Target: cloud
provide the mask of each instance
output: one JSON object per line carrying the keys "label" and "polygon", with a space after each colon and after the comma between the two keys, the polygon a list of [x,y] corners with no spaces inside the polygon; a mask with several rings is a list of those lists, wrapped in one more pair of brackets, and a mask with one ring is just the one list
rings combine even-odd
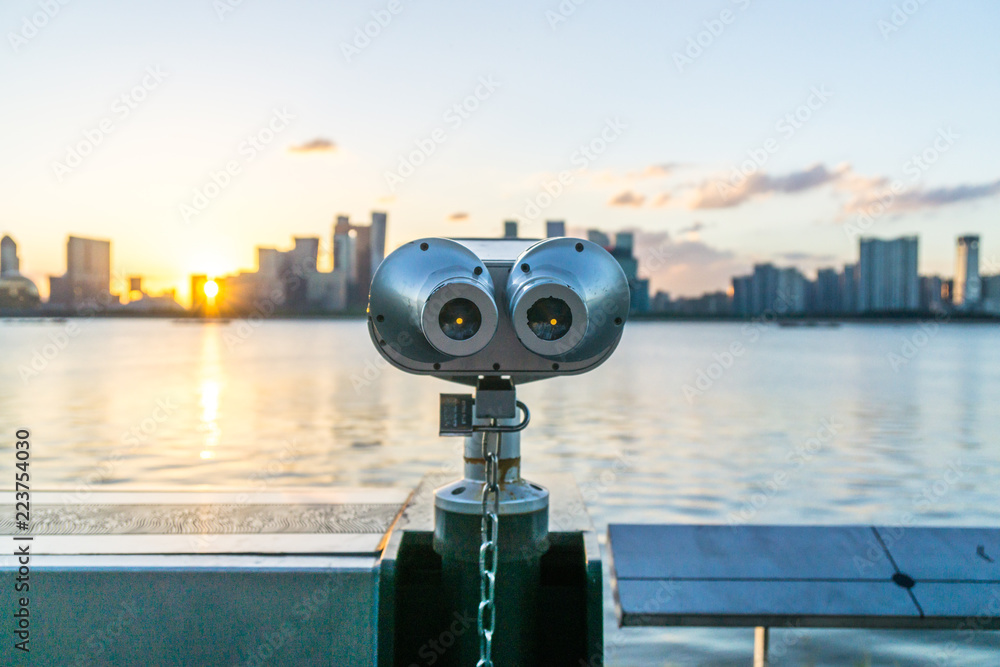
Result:
{"label": "cloud", "polygon": [[849,167],[844,165],[832,170],[828,169],[822,164],[817,164],[810,167],[781,176],[770,176],[762,172],[757,172],[741,179],[723,178],[705,181],[696,188],[694,195],[687,205],[692,209],[732,208],[753,199],[776,193],[793,194],[816,188],[826,184],[836,182],[849,172]]}
{"label": "cloud", "polygon": [[669,193],[662,193],[653,201],[652,205],[655,207],[663,207],[669,204],[673,200],[673,196]]}
{"label": "cloud", "polygon": [[679,165],[675,163],[661,163],[651,165],[639,171],[629,172],[626,177],[635,180],[649,178],[658,178],[667,176],[672,174]]}
{"label": "cloud", "polygon": [[646,199],[645,195],[639,194],[631,190],[627,190],[620,193],[611,199],[608,204],[612,206],[629,207],[638,207],[642,206]]}
{"label": "cloud", "polygon": [[317,138],[302,144],[289,147],[289,152],[298,153],[327,152],[332,152],[337,150],[336,144],[331,140],[323,138]]}
{"label": "cloud", "polygon": [[637,232],[635,238],[636,254],[639,259],[640,273],[650,279],[652,293],[660,290],[667,291],[674,295],[694,296],[709,291],[724,290],[730,284],[732,276],[743,274],[750,270],[750,262],[731,251],[719,249],[697,239],[675,240],[666,232]]}
{"label": "cloud", "polygon": [[676,233],[683,234],[696,233],[707,227],[705,224],[699,221],[696,221],[687,227],[682,228]]}
{"label": "cloud", "polygon": [[904,210],[913,210],[938,207],[950,204],[976,200],[1000,194],[1000,179],[995,181],[978,184],[967,184],[950,187],[944,187],[927,190],[914,190],[905,192],[899,196],[895,205]]}
{"label": "cloud", "polygon": [[932,209],[952,204],[978,200],[1000,194],[1000,179],[979,184],[963,184],[949,187],[901,189],[898,182],[894,185],[886,178],[864,179],[860,177],[847,188],[854,196],[844,207],[844,213],[855,213],[866,211],[875,206],[883,207],[891,214]]}
{"label": "cloud", "polygon": [[776,254],[776,258],[791,262],[827,262],[836,260],[837,256],[832,254],[818,254],[803,252],[788,252]]}
{"label": "cloud", "polygon": [[456,212],[449,215],[448,220],[455,222],[464,221],[469,218],[469,214],[465,212]]}

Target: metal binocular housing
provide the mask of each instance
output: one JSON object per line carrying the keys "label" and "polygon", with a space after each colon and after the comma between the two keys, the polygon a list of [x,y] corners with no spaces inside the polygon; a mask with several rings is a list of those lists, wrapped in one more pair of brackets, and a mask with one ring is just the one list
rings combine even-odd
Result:
{"label": "metal binocular housing", "polygon": [[390,254],[378,267],[371,284],[368,315],[370,336],[383,356],[394,366],[409,373],[424,374],[475,386],[479,377],[502,375],[518,383],[592,370],[611,355],[620,340],[629,309],[629,286],[619,263],[603,248],[586,240],[561,237],[542,240],[518,239],[462,239],[424,238],[407,243]]}

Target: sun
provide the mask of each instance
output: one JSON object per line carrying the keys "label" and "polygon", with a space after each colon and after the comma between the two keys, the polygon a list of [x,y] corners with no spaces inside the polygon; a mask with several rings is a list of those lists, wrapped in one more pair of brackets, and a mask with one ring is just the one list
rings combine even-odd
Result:
{"label": "sun", "polygon": [[219,287],[217,282],[213,280],[210,280],[205,282],[203,287],[205,295],[209,298],[213,298],[217,295],[219,291]]}

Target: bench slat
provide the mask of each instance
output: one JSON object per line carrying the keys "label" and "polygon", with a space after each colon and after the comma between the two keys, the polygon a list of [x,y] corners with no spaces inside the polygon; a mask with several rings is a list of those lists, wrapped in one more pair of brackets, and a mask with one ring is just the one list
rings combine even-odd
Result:
{"label": "bench slat", "polygon": [[867,526],[826,526],[610,525],[609,530],[613,583],[621,625],[913,628],[918,629],[1000,629],[1000,554],[1000,530],[981,528],[879,528]]}

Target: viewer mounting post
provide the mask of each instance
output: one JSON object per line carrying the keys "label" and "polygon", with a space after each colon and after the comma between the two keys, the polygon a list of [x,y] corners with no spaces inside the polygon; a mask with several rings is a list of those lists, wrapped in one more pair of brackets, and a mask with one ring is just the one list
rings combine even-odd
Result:
{"label": "viewer mounting post", "polygon": [[[530,412],[516,397],[515,384],[590,371],[609,357],[619,342],[628,312],[630,290],[618,261],[596,244],[569,237],[538,241],[521,239],[425,239],[407,243],[385,259],[372,279],[369,307],[369,332],[378,350],[394,366],[410,373],[425,374],[475,387],[476,394],[442,394],[439,435],[465,437],[463,477],[434,490],[433,551],[440,559],[440,588],[446,617],[475,618],[477,632],[460,634],[441,658],[443,664],[507,667],[550,664],[552,648],[542,641],[544,624],[552,629],[574,625],[565,619],[591,619],[601,611],[562,609],[554,619],[541,593],[546,589],[544,560],[553,544],[549,530],[550,491],[521,477],[521,431],[529,424]],[[591,642],[581,640],[580,660],[592,662]],[[396,645],[396,663],[406,664],[404,641]],[[594,620],[578,623],[577,634],[588,634]],[[582,589],[594,587],[587,574],[576,581]],[[557,555],[569,553],[562,536]],[[590,595],[573,598],[589,606]]]}

